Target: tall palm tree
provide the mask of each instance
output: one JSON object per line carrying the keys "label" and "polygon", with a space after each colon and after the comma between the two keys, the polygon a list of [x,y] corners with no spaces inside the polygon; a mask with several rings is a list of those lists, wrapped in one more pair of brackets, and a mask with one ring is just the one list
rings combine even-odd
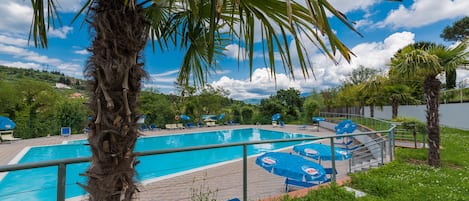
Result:
{"label": "tall palm tree", "polygon": [[[336,37],[331,28],[327,16],[331,13],[354,30],[343,14],[338,11],[325,0],[307,0],[301,3],[291,0],[169,0],[163,1],[141,0],[87,0],[79,13],[86,12],[86,21],[92,29],[92,43],[89,49],[92,53],[86,65],[85,76],[89,79],[90,107],[94,114],[93,120],[90,124],[91,131],[88,138],[92,153],[91,165],[84,175],[88,177],[88,183],[82,186],[90,193],[90,200],[131,200],[137,188],[133,180],[137,161],[133,151],[138,134],[136,122],[139,115],[136,109],[142,80],[146,75],[143,66],[143,50],[150,38],[154,47],[159,47],[164,50],[169,48],[178,47],[186,51],[179,73],[178,81],[186,85],[192,76],[194,84],[203,84],[208,74],[216,69],[216,61],[221,55],[226,41],[238,41],[245,51],[252,71],[256,31],[259,27],[265,51],[264,56],[274,75],[276,67],[275,59],[279,56],[285,69],[293,75],[294,63],[298,62],[305,77],[312,75],[312,68],[299,34],[306,34],[306,38],[318,46],[332,60],[338,51],[348,62],[352,52]],[[33,8],[33,21],[30,32],[30,37],[36,46],[47,47],[47,29],[58,15],[55,0],[32,0]],[[294,61],[289,49],[291,41],[296,44],[298,61]],[[322,40],[325,35],[328,42]]]}
{"label": "tall palm tree", "polygon": [[382,91],[383,86],[386,79],[386,78],[380,75],[375,75],[363,83],[360,87],[359,91],[364,95],[366,104],[370,105],[369,106],[370,112],[370,117],[374,118],[374,109],[376,105],[382,103],[382,97],[380,94]]}
{"label": "tall palm tree", "polygon": [[404,48],[393,57],[391,61],[391,67],[398,73],[402,75],[408,75],[417,74],[424,77],[424,93],[427,106],[426,110],[427,116],[428,141],[429,147],[428,164],[435,167],[440,167],[440,139],[439,116],[439,94],[441,86],[441,82],[438,80],[437,76],[444,72],[454,70],[459,66],[468,62],[467,39],[452,49],[444,46],[431,44],[430,46],[420,47],[417,45],[410,45]]}

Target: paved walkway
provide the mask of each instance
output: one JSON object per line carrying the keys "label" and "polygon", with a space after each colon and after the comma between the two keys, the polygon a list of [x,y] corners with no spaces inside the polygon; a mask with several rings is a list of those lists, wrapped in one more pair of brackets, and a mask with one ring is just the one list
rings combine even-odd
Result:
{"label": "paved walkway", "polygon": [[[235,197],[242,198],[243,181],[242,168],[242,159],[231,163],[206,168],[188,173],[158,180],[147,184],[140,184],[140,191],[137,195],[137,200],[147,201],[176,201],[191,200],[191,196],[197,195],[201,192],[206,193],[213,192],[208,197],[220,200],[226,200]],[[255,200],[278,195],[284,193],[284,179],[269,173],[256,165],[254,161],[255,157],[248,158],[248,200]],[[8,164],[15,156],[18,153],[26,147],[55,144],[60,144],[65,140],[86,139],[84,134],[67,137],[55,136],[33,139],[22,140],[9,144],[0,144],[0,165]],[[320,136],[335,135],[333,132],[323,129],[317,132],[316,128],[310,127],[300,130],[298,125],[287,125],[282,128],[270,125],[254,126],[244,126],[223,126],[199,128],[179,130],[170,130],[148,131],[143,133],[148,136],[179,133],[200,132],[204,131],[225,129],[248,128],[256,127],[259,128],[297,133],[310,134],[316,136]],[[339,173],[338,178],[345,177],[347,170],[348,162],[344,161],[337,161],[337,169]],[[322,163],[326,167],[330,167],[330,162],[326,161]],[[288,149],[284,151],[292,151]]]}

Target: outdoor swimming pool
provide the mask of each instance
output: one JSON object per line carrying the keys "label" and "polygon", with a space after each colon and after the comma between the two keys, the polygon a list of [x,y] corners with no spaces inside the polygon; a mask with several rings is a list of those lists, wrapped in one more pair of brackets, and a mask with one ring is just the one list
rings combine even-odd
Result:
{"label": "outdoor swimming pool", "polygon": [[[136,168],[137,172],[136,180],[143,182],[160,177],[179,173],[193,169],[241,158],[242,156],[242,146],[233,147],[155,155],[151,156],[139,157],[140,163]],[[236,130],[227,130],[197,133],[149,137],[143,137],[138,139],[135,150],[136,151],[160,150],[205,145],[220,144],[277,139],[287,139],[307,137],[311,135],[295,134],[258,129],[238,129]],[[56,200],[57,167],[49,167],[9,172],[0,182],[0,200],[26,200],[30,201],[39,200]],[[88,146],[84,146],[85,139],[80,141],[75,141],[69,144],[35,147],[30,148],[18,163],[25,163],[70,158],[87,157],[91,154]],[[83,163],[81,164],[67,165],[66,192],[66,198],[84,195],[86,192],[75,183],[79,182],[85,184],[87,179],[78,175],[84,172],[90,163]],[[283,143],[252,145],[248,146],[248,155],[253,155],[264,152],[283,148],[301,143],[302,142],[287,142]]]}

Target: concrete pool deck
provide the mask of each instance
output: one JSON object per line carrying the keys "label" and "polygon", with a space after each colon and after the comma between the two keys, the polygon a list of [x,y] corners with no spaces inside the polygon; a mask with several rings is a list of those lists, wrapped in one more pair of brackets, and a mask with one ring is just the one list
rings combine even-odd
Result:
{"label": "concrete pool deck", "polygon": [[[191,196],[197,195],[201,192],[207,193],[212,192],[209,197],[221,201],[236,197],[242,199],[243,195],[243,185],[242,160],[232,161],[232,162],[197,170],[184,174],[175,175],[146,184],[141,184],[139,188],[140,192],[136,196],[136,200],[149,201],[176,201],[191,200]],[[270,174],[255,164],[255,157],[250,157],[247,164],[248,170],[248,200],[257,200],[279,195],[285,193],[284,178]],[[145,131],[144,134],[150,136],[209,131],[214,130],[221,130],[245,128],[257,128],[296,133],[308,134],[316,136],[323,136],[336,135],[331,131],[321,128],[318,133],[315,127],[309,126],[305,129],[299,129],[299,125],[287,125],[283,127],[274,127],[271,125],[238,125],[236,126],[226,126],[206,127],[190,129],[172,130]],[[55,136],[32,139],[21,140],[10,144],[0,144],[0,165],[5,165],[12,161],[17,154],[27,147],[57,144],[61,144],[65,141],[81,139],[85,139],[86,135],[80,134],[67,137]],[[343,161],[337,161],[336,165],[338,172],[337,178],[345,178],[349,162]],[[330,161],[325,161],[321,164],[326,167],[330,166]]]}

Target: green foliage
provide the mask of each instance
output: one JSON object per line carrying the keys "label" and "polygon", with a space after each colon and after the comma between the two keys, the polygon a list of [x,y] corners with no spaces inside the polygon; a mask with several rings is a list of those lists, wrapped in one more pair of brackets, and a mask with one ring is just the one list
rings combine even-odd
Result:
{"label": "green foliage", "polygon": [[261,103],[259,107],[260,109],[260,113],[258,118],[257,121],[263,124],[269,124],[273,121],[272,120],[271,118],[273,114],[280,113],[283,115],[283,109],[284,109],[282,105],[279,101],[278,99],[270,98],[269,99],[265,99],[261,100]]}
{"label": "green foliage", "polygon": [[173,123],[175,114],[174,110],[172,109],[173,105],[170,101],[168,96],[147,91],[141,91],[139,102],[140,106],[140,112],[147,116],[145,124],[155,124],[158,128],[163,128],[164,124]]}
{"label": "green foliage", "polygon": [[72,133],[83,133],[83,129],[85,128],[86,122],[86,117],[88,116],[87,107],[83,103],[83,99],[63,99],[62,101],[58,102],[55,117],[56,115],[57,125],[61,127],[71,127]]}
{"label": "green foliage", "polygon": [[317,96],[309,96],[311,97],[307,97],[303,105],[303,109],[304,119],[305,122],[311,122],[311,118],[314,116],[318,116],[320,111],[321,110],[323,106],[322,99]]}
{"label": "green foliage", "polygon": [[298,197],[290,198],[287,196],[282,198],[280,201],[313,201],[311,200],[318,201],[353,201],[357,200],[354,195],[353,193],[347,191],[343,188],[336,185],[332,185],[329,187],[323,187],[316,190],[309,191],[307,195],[303,197]]}
{"label": "green foliage", "polygon": [[0,73],[1,77],[5,77],[1,80],[7,80],[15,82],[22,79],[26,78],[30,80],[45,82],[51,84],[60,83],[69,84],[72,88],[83,91],[84,87],[79,84],[84,81],[82,80],[66,76],[62,73],[55,71],[50,72],[45,70],[39,71],[41,70],[27,69],[9,67],[1,66],[0,64]]}
{"label": "green foliage", "polygon": [[445,28],[440,36],[442,38],[448,41],[461,41],[469,36],[469,16],[467,16],[457,21],[451,26],[449,26],[445,27]]}
{"label": "green foliage", "polygon": [[302,110],[304,99],[300,97],[300,91],[296,89],[292,88],[290,88],[286,90],[280,89],[282,90],[277,91],[276,95],[270,98],[272,98],[277,99],[280,104],[282,105],[284,114],[284,120],[287,121],[295,120],[299,119],[301,110]]}
{"label": "green foliage", "polygon": [[391,120],[393,122],[402,122],[402,126],[407,129],[411,129],[415,126],[417,133],[422,133],[426,134],[427,133],[426,124],[423,122],[422,122],[415,118],[409,117],[398,117]]}
{"label": "green foliage", "polygon": [[359,67],[353,70],[352,71],[350,75],[349,73],[349,77],[346,82],[351,84],[354,85],[358,85],[358,84],[366,82],[379,73],[379,72],[377,69],[371,68],[366,67],[362,65],[359,66]]}

